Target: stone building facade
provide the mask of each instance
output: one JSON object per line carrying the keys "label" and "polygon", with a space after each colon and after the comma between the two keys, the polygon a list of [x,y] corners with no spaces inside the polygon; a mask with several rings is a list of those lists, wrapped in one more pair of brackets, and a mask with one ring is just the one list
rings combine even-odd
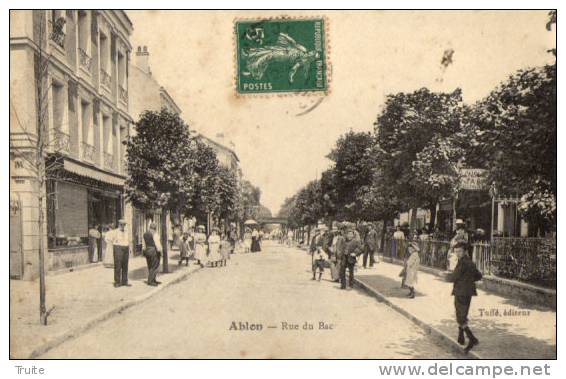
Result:
{"label": "stone building facade", "polygon": [[[19,242],[10,247],[10,276],[27,279],[35,277],[37,272],[39,242],[42,237],[48,249],[47,260],[48,269],[55,270],[92,262],[89,241],[89,231],[96,227],[99,231],[114,226],[119,218],[131,218],[131,213],[124,201],[123,188],[125,177],[124,149],[121,143],[129,136],[132,120],[129,111],[129,63],[131,48],[129,39],[134,27],[125,12],[116,10],[32,10],[26,11],[10,11],[10,183],[12,216],[20,222],[9,225],[11,234]],[[35,154],[37,145],[35,141],[40,124],[45,131],[45,161],[49,169],[45,188],[39,188],[36,172],[27,159]],[[37,198],[41,190],[47,195],[44,207],[46,218],[43,237],[38,235],[39,208]]]}

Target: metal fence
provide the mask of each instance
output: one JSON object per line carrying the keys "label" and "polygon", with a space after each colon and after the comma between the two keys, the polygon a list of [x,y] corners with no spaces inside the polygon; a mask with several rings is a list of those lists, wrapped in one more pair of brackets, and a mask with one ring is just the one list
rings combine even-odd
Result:
{"label": "metal fence", "polygon": [[[470,250],[471,255],[479,270],[485,275],[491,275],[539,285],[550,288],[556,288],[556,240],[541,238],[495,238],[492,244],[485,242],[477,242],[473,244]],[[420,249],[420,259],[421,265],[444,270],[448,268],[448,254],[450,249],[448,241],[428,240],[418,241]],[[408,241],[404,240],[386,239],[384,245],[383,256],[403,260],[407,253]]]}

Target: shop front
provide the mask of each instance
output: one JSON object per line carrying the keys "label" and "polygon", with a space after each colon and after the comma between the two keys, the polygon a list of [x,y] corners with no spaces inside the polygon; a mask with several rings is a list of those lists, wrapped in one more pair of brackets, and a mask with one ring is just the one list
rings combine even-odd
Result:
{"label": "shop front", "polygon": [[123,184],[123,178],[76,162],[65,160],[65,164],[60,166],[50,180],[47,181],[47,229],[49,260],[49,270],[57,270],[97,262],[103,259],[104,249],[102,238],[104,232],[116,227],[118,220],[124,215]]}

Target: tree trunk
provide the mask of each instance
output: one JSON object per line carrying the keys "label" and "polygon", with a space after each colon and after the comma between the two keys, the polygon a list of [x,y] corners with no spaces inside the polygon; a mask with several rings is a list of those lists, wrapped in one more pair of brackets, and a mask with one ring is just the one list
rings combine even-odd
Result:
{"label": "tree trunk", "polygon": [[436,204],[433,206],[429,206],[429,210],[431,215],[428,228],[429,229],[429,233],[431,233],[433,232],[435,228],[436,218]]}
{"label": "tree trunk", "polygon": [[414,234],[416,230],[416,226],[417,214],[418,208],[414,207],[416,208],[411,208],[410,228],[411,235],[412,234]]}
{"label": "tree trunk", "polygon": [[384,251],[385,239],[387,231],[388,220],[383,220],[383,222],[381,238],[380,250],[383,255],[384,253]]}
{"label": "tree trunk", "polygon": [[162,210],[161,225],[161,241],[163,252],[162,251],[163,257],[163,264],[162,262],[163,267],[162,272],[164,273],[168,273],[168,247],[167,224],[167,220],[168,212],[164,207]]}

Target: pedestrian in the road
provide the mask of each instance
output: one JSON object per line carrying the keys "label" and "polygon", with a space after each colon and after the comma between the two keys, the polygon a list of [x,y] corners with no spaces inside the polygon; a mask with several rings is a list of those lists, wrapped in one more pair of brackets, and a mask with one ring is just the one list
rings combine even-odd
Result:
{"label": "pedestrian in the road", "polygon": [[363,252],[363,248],[361,243],[355,236],[355,232],[353,224],[347,229],[346,236],[346,240],[344,248],[344,253],[342,257],[342,264],[340,274],[341,285],[341,289],[346,289],[346,270],[350,271],[349,272],[349,277],[348,284],[351,289],[353,287],[354,277],[354,268],[357,261],[357,257]]}
{"label": "pedestrian in the road", "polygon": [[331,252],[330,261],[331,279],[335,282],[340,282],[340,274],[342,263],[342,257],[344,253],[345,243],[345,239],[343,233],[343,227],[342,223],[337,223],[335,232],[330,250]]}
{"label": "pedestrian in the road", "polygon": [[208,248],[209,250],[208,259],[212,267],[217,267],[220,262],[222,258],[220,254],[220,242],[219,229],[213,226],[211,235],[208,238]]}
{"label": "pedestrian in the road", "polygon": [[368,230],[365,236],[364,241],[363,266],[363,268],[367,268],[367,261],[369,255],[369,267],[372,268],[375,262],[375,253],[377,249],[378,243],[378,237],[377,233],[373,224],[369,223],[367,226]]}
{"label": "pedestrian in the road", "polygon": [[292,246],[293,240],[293,232],[290,228],[287,233],[287,246],[290,247]]}
{"label": "pedestrian in the road", "polygon": [[409,288],[408,298],[415,298],[415,287],[417,283],[418,273],[420,262],[419,251],[420,253],[420,248],[417,242],[413,241],[408,245],[409,254],[406,263],[405,276],[404,285]]}
{"label": "pedestrian in the road", "polygon": [[327,250],[327,243],[326,226],[322,225],[318,227],[318,232],[313,239],[311,245],[310,249],[313,257],[312,262],[312,269],[313,275],[312,280],[316,280],[316,275],[318,271],[318,281],[320,281],[328,258]]}
{"label": "pedestrian in the road", "polygon": [[156,279],[161,257],[162,251],[161,241],[159,233],[157,231],[157,226],[155,223],[151,223],[148,231],[143,234],[143,254],[146,259],[148,271],[148,277],[147,284],[150,286],[156,286],[161,283]]}
{"label": "pedestrian in the road", "polygon": [[254,229],[251,235],[251,247],[250,249],[252,253],[253,253],[261,251],[259,237],[259,232],[257,228],[254,228]]}
{"label": "pedestrian in the road", "polygon": [[207,247],[206,242],[207,238],[205,233],[205,228],[202,224],[197,227],[197,231],[194,236],[195,246],[195,252],[194,256],[198,263],[201,267],[205,267],[207,263]]}
{"label": "pedestrian in the road", "polygon": [[129,243],[129,234],[126,230],[127,222],[123,219],[118,220],[118,228],[117,228],[106,233],[106,242],[112,246],[114,265],[114,287],[127,286],[131,286],[128,282]]}
{"label": "pedestrian in the road", "polygon": [[468,325],[468,315],[471,302],[472,296],[477,296],[476,286],[475,282],[482,279],[482,275],[472,260],[467,253],[465,249],[461,249],[457,251],[458,257],[458,262],[453,273],[449,277],[454,282],[452,294],[453,295],[459,334],[458,335],[458,342],[461,346],[465,344],[465,335],[468,339],[468,344],[465,349],[466,353],[480,342],[474,335]]}

